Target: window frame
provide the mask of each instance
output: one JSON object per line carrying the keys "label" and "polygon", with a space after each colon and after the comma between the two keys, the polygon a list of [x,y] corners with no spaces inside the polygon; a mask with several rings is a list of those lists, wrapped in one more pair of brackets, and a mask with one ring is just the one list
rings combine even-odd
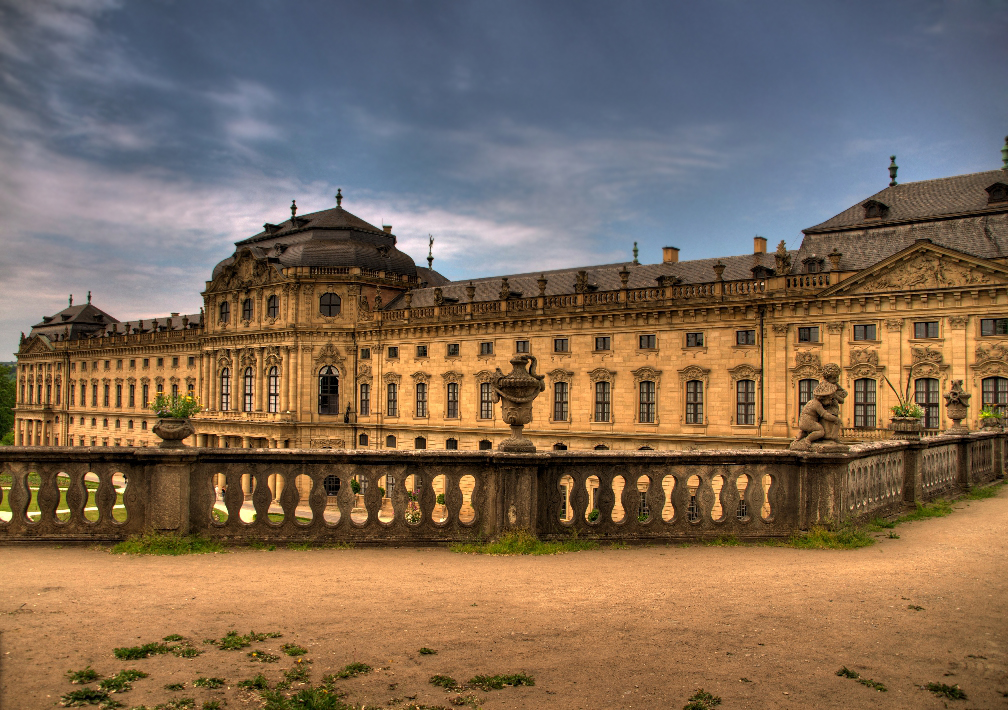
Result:
{"label": "window frame", "polygon": [[557,380],[553,386],[553,421],[560,422],[568,422],[570,417],[569,406],[569,383],[564,380]]}
{"label": "window frame", "polygon": [[230,302],[227,300],[223,300],[220,304],[218,310],[218,325],[228,325],[230,318]]}
{"label": "window frame", "polygon": [[446,343],[446,357],[451,358],[456,357],[460,357],[460,343]]}
{"label": "window frame", "polygon": [[657,337],[657,333],[640,333],[638,336],[638,350],[654,351],[658,349]]}
{"label": "window frame", "polygon": [[494,341],[479,341],[479,356],[484,357],[493,356],[494,352]]}
{"label": "window frame", "polygon": [[243,299],[241,306],[241,319],[246,322],[251,322],[253,315],[253,304],[252,300],[249,296],[248,298]]}
{"label": "window frame", "polygon": [[385,416],[390,417],[398,417],[398,383],[394,382],[386,383],[386,409]]}
{"label": "window frame", "polygon": [[[941,323],[939,319],[934,321],[915,321],[913,325],[914,329],[913,334],[913,340],[937,340],[941,339]],[[920,326],[923,326],[924,335],[919,335],[920,330]],[[934,335],[929,334],[934,331]]]}
{"label": "window frame", "polygon": [[323,317],[332,318],[341,315],[341,299],[339,295],[331,291],[327,291],[319,296],[319,301],[318,312]]}
{"label": "window frame", "polygon": [[267,318],[274,319],[278,318],[279,308],[279,300],[277,294],[272,294],[267,299],[267,303],[266,312]]}
{"label": "window frame", "polygon": [[428,418],[429,413],[428,402],[428,387],[427,383],[421,381],[416,383],[415,388],[415,416],[418,418]]}
{"label": "window frame", "polygon": [[854,410],[853,423],[855,429],[873,429],[877,427],[877,402],[878,382],[873,378],[859,378],[854,381]]}
{"label": "window frame", "polygon": [[756,381],[751,379],[740,379],[736,381],[736,411],[735,424],[739,426],[756,426],[756,413],[755,409],[756,401]]}
{"label": "window frame", "polygon": [[655,424],[657,420],[657,386],[655,380],[640,380],[638,387],[638,422],[644,424]]}
{"label": "window frame", "polygon": [[416,345],[416,352],[415,357],[419,359],[428,358],[429,348],[425,343],[420,345]]}
{"label": "window frame", "polygon": [[593,423],[612,423],[612,413],[611,409],[612,393],[612,383],[607,380],[599,380],[594,383],[594,394]]}
{"label": "window frame", "polygon": [[360,348],[359,359],[366,360],[371,360],[371,347],[366,348]]}
{"label": "window frame", "polygon": [[[230,397],[231,393],[230,388],[231,383],[230,372],[230,368],[226,367],[221,370],[219,376],[220,398],[219,397],[220,411],[230,411]],[[143,387],[144,393],[144,400],[148,395],[146,383]],[[144,405],[145,409],[147,405],[145,400]]]}
{"label": "window frame", "polygon": [[242,412],[254,412],[255,371],[253,367],[248,366],[243,370]]}
{"label": "window frame", "polygon": [[446,385],[446,410],[445,419],[459,419],[459,383],[455,382],[448,382]]}
{"label": "window frame", "polygon": [[[608,335],[598,335],[594,337],[594,352],[611,352],[612,348],[611,344],[612,336]],[[599,347],[600,341],[604,341],[601,344],[605,347]]]}
{"label": "window frame", "polygon": [[530,340],[526,339],[520,339],[515,341],[515,350],[516,354],[530,354]]}
{"label": "window frame", "polygon": [[399,346],[388,346],[386,353],[387,359],[391,360],[395,360],[399,358]]}
{"label": "window frame", "polygon": [[[340,402],[339,398],[340,384],[340,372],[334,365],[325,365],[317,370],[316,378],[318,395],[316,412],[320,415],[329,416],[338,416],[340,412]],[[335,380],[335,388],[333,388],[333,380]]]}
{"label": "window frame", "polygon": [[553,337],[553,352],[556,354],[570,354],[570,340],[568,336]]}
{"label": "window frame", "polygon": [[740,329],[735,331],[736,336],[735,343],[736,346],[747,347],[756,345],[756,329]]}
{"label": "window frame", "polygon": [[[878,342],[878,327],[876,323],[861,323],[852,325],[852,340],[859,342]],[[868,337],[870,335],[873,337]]]}
{"label": "window frame", "polygon": [[359,416],[370,416],[370,383],[363,382],[358,385]]}
{"label": "window frame", "polygon": [[493,395],[493,390],[492,385],[488,382],[479,383],[479,419],[484,420],[491,420],[494,418]]}
{"label": "window frame", "polygon": [[[819,326],[815,325],[816,326],[800,326],[796,328],[796,342],[803,343],[813,344],[822,342],[821,337],[821,330]],[[803,338],[803,330],[805,337]]]}
{"label": "window frame", "polygon": [[914,379],[914,401],[925,411],[921,418],[924,429],[933,430],[941,429],[941,411],[940,402],[941,398],[940,383],[939,378],[922,377]]}
{"label": "window frame", "polygon": [[813,393],[815,389],[819,384],[819,380],[815,378],[803,378],[798,381],[797,385],[798,389],[797,393],[798,415],[799,417],[805,404],[813,398]]}
{"label": "window frame", "polygon": [[267,376],[267,413],[279,413],[280,388],[279,383],[279,368],[275,365],[269,369]]}
{"label": "window frame", "polygon": [[691,331],[685,333],[685,343],[684,347],[689,348],[701,348],[705,347],[704,331]]}
{"label": "window frame", "polygon": [[704,396],[705,384],[703,380],[694,379],[685,382],[684,395],[685,410],[684,417],[684,423],[688,425],[704,425]]}

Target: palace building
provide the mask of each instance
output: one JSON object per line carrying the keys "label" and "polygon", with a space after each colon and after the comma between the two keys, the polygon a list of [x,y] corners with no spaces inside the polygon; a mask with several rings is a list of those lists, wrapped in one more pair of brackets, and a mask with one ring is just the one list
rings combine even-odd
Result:
{"label": "palace building", "polygon": [[949,428],[942,396],[957,379],[972,396],[967,424],[975,429],[981,404],[1008,404],[1008,139],[1000,170],[897,185],[893,163],[891,185],[804,233],[799,248],[767,251],[767,240],[756,236],[751,253],[681,262],[676,247],[666,247],[657,263],[629,262],[451,281],[398,250],[391,227],[376,228],[343,209],[339,193],[334,208],[266,224],[260,233],[236,243],[234,254],[212,268],[199,313],[122,322],[89,302],[43,318],[20,343],[17,369],[16,444],[38,446],[156,446],[150,402],[158,392],[196,394],[204,406],[189,444],[201,447],[491,449],[510,433],[492,396],[491,375],[517,354],[531,354],[546,384],[525,432],[540,449],[668,449],[746,447],[783,448],[798,435],[797,418],[829,362],[841,367],[843,437],[851,441],[885,438],[894,397],[886,378],[923,406],[925,430],[936,433]]}

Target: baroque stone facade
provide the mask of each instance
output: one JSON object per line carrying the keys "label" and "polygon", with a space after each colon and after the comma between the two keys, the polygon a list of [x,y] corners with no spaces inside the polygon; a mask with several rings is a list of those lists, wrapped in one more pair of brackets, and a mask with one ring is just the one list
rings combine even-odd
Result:
{"label": "baroque stone facade", "polygon": [[1008,174],[999,170],[889,187],[805,233],[799,249],[766,253],[766,240],[756,237],[752,254],[679,262],[677,248],[665,248],[661,263],[630,262],[451,282],[398,251],[391,228],[378,229],[338,207],[265,226],[263,232],[237,243],[235,253],[212,269],[201,313],[122,322],[92,305],[70,307],[36,325],[19,346],[16,442],[23,445],[152,446],[154,417],[145,406],[159,392],[197,394],[204,406],[189,444],[205,447],[494,449],[510,432],[493,397],[493,374],[516,355],[533,354],[547,379],[524,432],[539,449],[683,449],[740,446],[783,448],[798,434],[798,414],[822,376],[822,363],[839,363],[842,387],[850,393],[840,411],[845,440],[885,438],[893,396],[884,377],[925,405],[927,430],[949,428],[941,395],[959,378],[974,399],[966,423],[975,428],[982,403],[1008,404],[1008,257],[1008,201],[995,199]]}

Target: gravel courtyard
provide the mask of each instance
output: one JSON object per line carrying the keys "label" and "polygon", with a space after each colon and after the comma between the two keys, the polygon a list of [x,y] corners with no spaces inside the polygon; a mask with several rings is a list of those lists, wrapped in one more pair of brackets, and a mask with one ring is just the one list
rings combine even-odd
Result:
{"label": "gravel courtyard", "polygon": [[[655,547],[601,550],[542,557],[466,556],[440,549],[246,550],[172,558],[114,556],[99,547],[0,547],[0,707],[51,708],[71,689],[64,672],[90,665],[104,677],[130,667],[149,673],[127,693],[114,695],[126,707],[155,705],[179,697],[226,701],[228,708],[261,707],[259,695],[236,685],[262,671],[273,684],[294,664],[280,646],[291,642],[307,648],[313,683],[354,661],[369,664],[375,671],[337,683],[350,703],[402,709],[412,703],[449,707],[455,695],[427,683],[431,675],[444,673],[463,683],[477,674],[528,673],[536,685],[473,693],[483,708],[681,708],[697,687],[722,697],[724,708],[1008,708],[1008,490],[1005,486],[996,498],[959,504],[949,517],[898,525],[899,540],[882,535],[875,546],[854,551],[809,551],[770,547]],[[181,634],[204,653],[193,659],[162,655],[133,661],[117,661],[112,648],[155,642],[170,634]],[[202,642],[232,630],[282,633],[240,651],[225,651]],[[968,700],[943,700],[920,687],[930,682],[960,685]],[[885,694],[835,673],[842,665],[888,687]],[[227,684],[221,689],[193,688],[197,677],[222,677]],[[276,654],[278,662],[258,663],[247,656],[252,649]],[[165,690],[171,683],[184,683],[183,691]],[[438,653],[420,656],[421,646]]]}

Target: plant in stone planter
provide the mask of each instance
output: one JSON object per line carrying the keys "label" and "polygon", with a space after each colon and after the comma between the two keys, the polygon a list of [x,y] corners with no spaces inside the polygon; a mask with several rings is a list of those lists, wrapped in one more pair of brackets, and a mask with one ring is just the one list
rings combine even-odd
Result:
{"label": "plant in stone planter", "polygon": [[160,448],[184,448],[183,440],[194,433],[195,429],[189,418],[203,409],[197,399],[193,395],[171,396],[159,392],[149,408],[158,415],[159,419],[151,430],[162,439]]}
{"label": "plant in stone planter", "polygon": [[924,410],[915,402],[910,399],[910,389],[911,377],[908,373],[905,394],[898,392],[887,377],[883,375],[884,380],[897,397],[898,404],[891,407],[892,416],[891,421],[891,426],[894,438],[907,439],[919,439],[922,428],[922,423],[921,419],[924,415]]}
{"label": "plant in stone planter", "polygon": [[991,428],[1001,426],[1003,419],[1002,413],[999,407],[987,404],[980,410],[979,417],[981,422],[981,426],[985,428]]}

